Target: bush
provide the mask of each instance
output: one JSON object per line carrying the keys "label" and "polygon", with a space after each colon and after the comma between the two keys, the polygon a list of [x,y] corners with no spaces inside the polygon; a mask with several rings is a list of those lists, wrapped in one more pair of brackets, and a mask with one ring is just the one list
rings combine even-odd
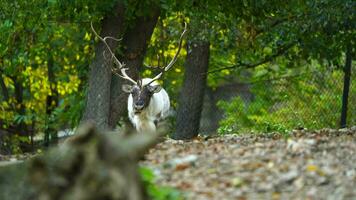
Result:
{"label": "bush", "polygon": [[[219,133],[237,133],[254,131],[261,132],[268,132],[275,131],[285,133],[292,129],[299,128],[318,129],[328,127],[337,129],[340,121],[341,101],[343,85],[343,74],[340,70],[327,73],[323,73],[321,78],[317,72],[292,79],[280,79],[275,81],[261,82],[252,85],[252,91],[255,97],[251,102],[245,101],[240,97],[236,97],[229,101],[222,101],[218,102],[218,106],[225,112],[225,117],[220,123]],[[356,99],[354,95],[356,92],[356,86],[351,86],[350,91],[348,117],[348,124],[355,124],[355,110],[352,110],[351,105],[356,105]]]}
{"label": "bush", "polygon": [[140,169],[140,173],[144,183],[147,189],[148,194],[150,199],[155,200],[182,200],[184,199],[181,193],[177,190],[173,188],[169,187],[157,186],[154,182],[154,176],[153,171],[145,167],[141,167]]}

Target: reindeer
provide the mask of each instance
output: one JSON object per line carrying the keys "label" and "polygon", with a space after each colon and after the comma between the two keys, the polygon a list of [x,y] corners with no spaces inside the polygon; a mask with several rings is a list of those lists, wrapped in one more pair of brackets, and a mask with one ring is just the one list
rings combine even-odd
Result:
{"label": "reindeer", "polygon": [[91,23],[91,28],[95,35],[97,37],[105,44],[112,60],[116,67],[111,66],[112,73],[132,83],[131,85],[126,84],[122,85],[122,90],[129,94],[127,107],[128,111],[128,116],[138,133],[151,133],[156,132],[157,124],[168,116],[170,107],[170,100],[166,91],[158,84],[157,80],[161,78],[163,74],[169,70],[174,64],[176,62],[181,49],[183,38],[187,30],[187,24],[185,23],[184,29],[180,36],[178,50],[166,67],[160,68],[160,73],[153,78],[147,78],[139,79],[136,81],[129,77],[126,72],[127,69],[124,63],[121,63],[115,55],[106,41],[108,39],[119,41],[118,39],[109,36],[102,38],[95,30]]}

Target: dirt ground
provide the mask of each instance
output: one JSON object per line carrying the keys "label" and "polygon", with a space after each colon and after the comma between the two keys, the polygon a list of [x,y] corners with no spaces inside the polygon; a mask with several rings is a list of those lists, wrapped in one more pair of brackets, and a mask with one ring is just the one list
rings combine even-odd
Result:
{"label": "dirt ground", "polygon": [[356,126],[349,129],[334,130],[330,129],[325,129],[318,131],[296,130],[292,132],[290,137],[284,137],[278,134],[246,135],[228,135],[211,138],[198,138],[192,141],[176,141],[168,139],[159,144],[146,155],[146,160],[140,164],[150,168],[155,172],[157,184],[176,188],[183,192],[189,200],[201,200],[260,199],[356,199]]}

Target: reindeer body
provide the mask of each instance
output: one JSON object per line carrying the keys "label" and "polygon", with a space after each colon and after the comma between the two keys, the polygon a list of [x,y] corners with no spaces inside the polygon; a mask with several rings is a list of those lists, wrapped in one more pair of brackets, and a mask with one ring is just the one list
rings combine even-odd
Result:
{"label": "reindeer body", "polygon": [[[156,131],[156,126],[158,122],[166,118],[169,114],[170,102],[169,97],[166,91],[162,88],[159,92],[153,93],[151,97],[147,106],[145,107],[138,113],[135,112],[133,94],[130,94],[128,98],[128,113],[130,121],[132,122],[136,129],[140,133],[151,133]],[[153,80],[149,78],[142,79],[142,84],[145,85],[151,82]],[[152,86],[156,86],[159,84],[155,81],[150,84]]]}

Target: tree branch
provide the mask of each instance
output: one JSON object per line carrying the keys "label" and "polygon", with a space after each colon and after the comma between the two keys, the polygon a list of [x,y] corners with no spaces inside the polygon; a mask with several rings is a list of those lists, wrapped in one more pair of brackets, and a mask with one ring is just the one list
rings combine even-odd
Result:
{"label": "tree branch", "polygon": [[208,74],[213,73],[219,72],[223,70],[234,69],[238,68],[243,67],[247,69],[252,68],[254,68],[266,63],[270,62],[275,59],[275,58],[280,56],[285,53],[297,43],[295,42],[291,42],[291,43],[283,47],[278,49],[277,52],[271,55],[268,55],[259,61],[255,63],[246,63],[239,61],[238,62],[238,63],[231,66],[224,67],[207,72]]}

